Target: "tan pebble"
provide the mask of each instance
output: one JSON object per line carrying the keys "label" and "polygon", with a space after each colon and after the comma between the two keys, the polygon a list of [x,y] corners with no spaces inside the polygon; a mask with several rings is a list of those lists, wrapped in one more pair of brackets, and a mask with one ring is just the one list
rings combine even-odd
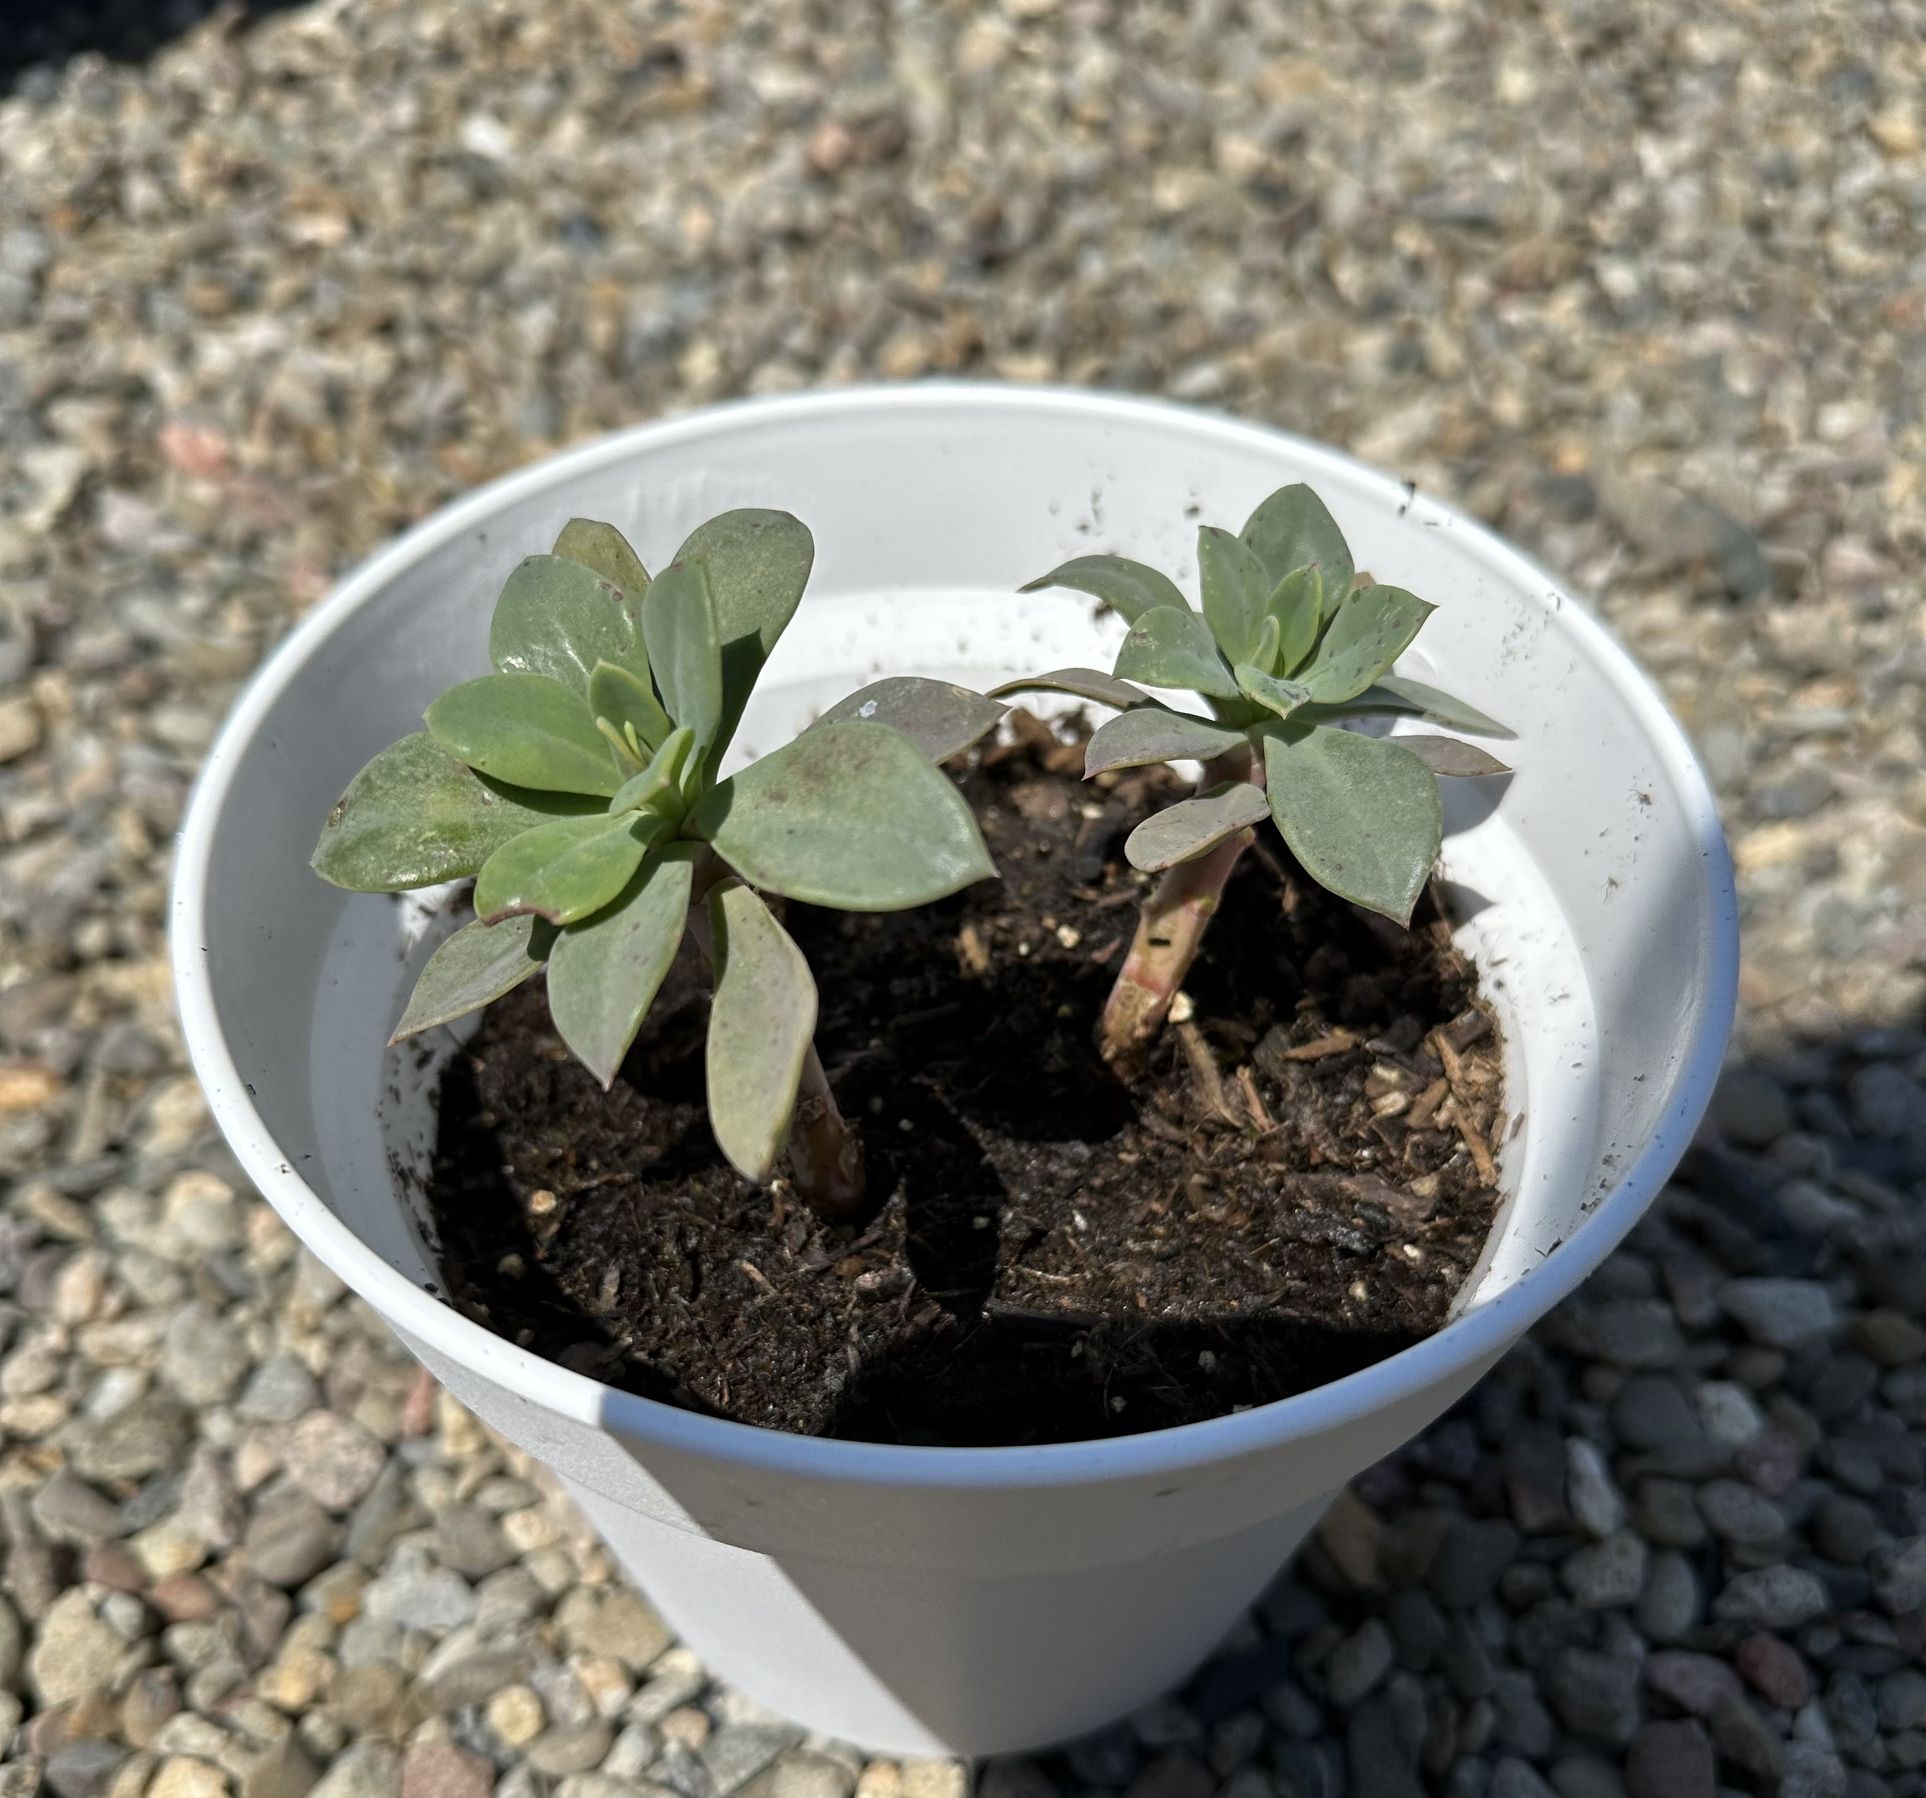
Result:
{"label": "tan pebble", "polygon": [[67,1084],[55,1071],[35,1063],[0,1063],[0,1113],[18,1113],[36,1110],[50,1103],[67,1090]]}
{"label": "tan pebble", "polygon": [[664,1739],[678,1742],[692,1750],[699,1750],[706,1742],[711,1734],[712,1724],[706,1713],[694,1706],[682,1706],[661,1718],[658,1728]]}
{"label": "tan pebble", "polygon": [[543,1730],[546,1720],[541,1700],[530,1687],[518,1684],[509,1686],[496,1693],[488,1702],[485,1714],[489,1728],[505,1747],[519,1748],[534,1740]]}
{"label": "tan pebble", "polygon": [[185,1756],[171,1756],[160,1763],[147,1787],[146,1798],[224,1798],[228,1788],[227,1776],[208,1762]]}

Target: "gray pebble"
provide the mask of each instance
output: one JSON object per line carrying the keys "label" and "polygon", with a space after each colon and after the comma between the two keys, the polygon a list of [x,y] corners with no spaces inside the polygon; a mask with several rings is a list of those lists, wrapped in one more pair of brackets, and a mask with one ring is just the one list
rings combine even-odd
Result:
{"label": "gray pebble", "polygon": [[1489,1789],[1490,1798],[1559,1798],[1554,1789],[1529,1763],[1514,1756],[1506,1756],[1498,1761],[1492,1771]]}
{"label": "gray pebble", "polygon": [[1755,1340],[1779,1349],[1793,1349],[1830,1336],[1838,1325],[1836,1310],[1830,1292],[1817,1281],[1764,1277],[1729,1280],[1719,1289],[1719,1300],[1723,1310]]}
{"label": "gray pebble", "polygon": [[310,1498],[301,1492],[285,1491],[262,1500],[243,1534],[242,1545],[250,1570],[273,1585],[287,1587],[300,1586],[332,1562],[340,1544],[340,1527]]}
{"label": "gray pebble", "polygon": [[1876,1552],[1872,1560],[1873,1594],[1882,1608],[1895,1617],[1909,1615],[1926,1609],[1926,1533],[1897,1542]]}
{"label": "gray pebble", "polygon": [[1720,1620],[1772,1630],[1788,1630],[1822,1615],[1831,1607],[1824,1583],[1804,1569],[1786,1565],[1776,1565],[1734,1575],[1714,1598],[1713,1612]]}
{"label": "gray pebble", "polygon": [[1586,1532],[1596,1538],[1607,1538],[1622,1528],[1625,1518],[1625,1502],[1613,1479],[1608,1457],[1597,1445],[1581,1437],[1571,1437],[1566,1444],[1566,1493],[1572,1516]]}
{"label": "gray pebble", "polygon": [[1636,1602],[1635,1619],[1641,1632],[1653,1643],[1668,1643],[1678,1639],[1700,1619],[1702,1596],[1698,1579],[1688,1558],[1674,1550],[1663,1550],[1650,1557],[1645,1585]]}
{"label": "gray pebble", "polygon": [[1631,1531],[1621,1531],[1571,1554],[1560,1569],[1566,1588],[1581,1607],[1594,1610],[1629,1606],[1636,1601],[1645,1587],[1647,1572],[1647,1552],[1644,1542]]}
{"label": "gray pebble", "polygon": [[1785,1520],[1776,1507],[1747,1484],[1729,1479],[1713,1479],[1699,1489],[1697,1503],[1709,1526],[1723,1541],[1758,1548],[1776,1542],[1786,1533]]}
{"label": "gray pebble", "polygon": [[1632,1659],[1573,1647],[1560,1653],[1550,1666],[1547,1683],[1553,1707],[1564,1726],[1577,1736],[1621,1748],[1630,1742],[1641,1718],[1638,1697],[1639,1667]]}
{"label": "gray pebble", "polygon": [[285,1352],[269,1356],[250,1376],[236,1403],[237,1414],[251,1422],[285,1423],[294,1421],[320,1402],[319,1387],[303,1361]]}
{"label": "gray pebble", "polygon": [[1394,1648],[1392,1637],[1382,1622],[1372,1617],[1334,1648],[1324,1666],[1328,1699],[1341,1709],[1350,1710],[1378,1685],[1393,1664]]}

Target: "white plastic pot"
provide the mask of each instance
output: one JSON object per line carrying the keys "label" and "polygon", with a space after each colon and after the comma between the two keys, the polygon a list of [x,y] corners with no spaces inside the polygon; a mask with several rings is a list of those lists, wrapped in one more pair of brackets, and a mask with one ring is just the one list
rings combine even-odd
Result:
{"label": "white plastic pot", "polygon": [[[1180,1678],[1236,1620],[1346,1481],[1436,1418],[1623,1237],[1675,1165],[1713,1088],[1734,1007],[1737,925],[1728,858],[1703,776],[1661,701],[1601,625],[1523,557],[1455,513],[1330,451],[1264,429],[1145,401],[1072,392],[932,385],[746,403],[633,430],[535,465],[440,513],[373,559],[303,622],[247,691],[209,757],[181,841],[172,939],[188,1046],[218,1121],[259,1187],[311,1249],[369,1302],[460,1400],[555,1469],[648,1595],[719,1674],[805,1723],[885,1752],[985,1754],[1037,1746],[1099,1726]],[[1235,523],[1269,490],[1299,478],[1315,484],[1372,572],[1440,605],[1407,663],[1517,728],[1514,779],[1452,786],[1445,859],[1470,947],[1505,1017],[1515,1130],[1502,1151],[1507,1199],[1491,1245],[1446,1329],[1372,1368],[1286,1401],[1190,1427],[1101,1442],[985,1451],[878,1446],[769,1433],[636,1399],[515,1348],[438,1302],[400,1168],[419,1163],[433,1134],[425,1077],[381,1043],[437,924],[419,901],[342,895],[307,870],[319,820],[364,758],[411,728],[439,690],[482,669],[492,596],[518,557],[546,549],[570,514],[611,519],[657,560],[697,521],[731,505],[780,505],[808,521],[820,548],[815,578],[743,727],[743,752],[774,747],[823,705],[883,670],[948,676],[974,685],[1066,663],[1107,664],[1119,627],[1075,594],[1016,595],[1016,584],[1074,553],[1111,548],[1186,575],[1198,517]]]}

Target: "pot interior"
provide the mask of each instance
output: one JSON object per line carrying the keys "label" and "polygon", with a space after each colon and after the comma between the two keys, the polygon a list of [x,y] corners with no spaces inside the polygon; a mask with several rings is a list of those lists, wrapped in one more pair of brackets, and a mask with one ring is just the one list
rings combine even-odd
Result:
{"label": "pot interior", "polygon": [[410,1198],[432,1146],[434,1081],[455,1037],[382,1050],[413,976],[443,929],[436,895],[350,896],[323,885],[306,867],[321,817],[365,758],[411,728],[443,687],[485,669],[487,618],[504,576],[521,556],[545,550],[571,514],[611,519],[657,564],[699,520],[732,505],[781,505],[810,523],[819,551],[809,595],[772,661],[738,738],[742,760],[778,745],[827,704],[880,673],[924,673],[977,686],[1067,663],[1107,665],[1122,625],[1068,591],[1018,595],[1016,585],[1071,555],[1111,549],[1163,567],[1194,593],[1196,523],[1237,524],[1275,486],[1308,479],[1336,513],[1362,565],[1440,606],[1402,670],[1444,685],[1516,729],[1507,780],[1446,784],[1445,863],[1459,934],[1506,1026],[1511,1131],[1499,1152],[1507,1200],[1483,1260],[1458,1302],[1471,1308],[1534,1276],[1660,1136],[1681,1138],[1703,1098],[1707,1008],[1726,1003],[1724,858],[1695,767],[1654,697],[1592,620],[1503,544],[1399,485],[1311,445],[1199,415],[1089,396],[913,389],[733,409],[627,434],[539,466],[438,516],[348,582],[264,675],[210,759],[211,827],[198,946],[221,1033],[247,1097],[257,1155],[276,1155],[367,1247],[420,1287],[435,1287]]}

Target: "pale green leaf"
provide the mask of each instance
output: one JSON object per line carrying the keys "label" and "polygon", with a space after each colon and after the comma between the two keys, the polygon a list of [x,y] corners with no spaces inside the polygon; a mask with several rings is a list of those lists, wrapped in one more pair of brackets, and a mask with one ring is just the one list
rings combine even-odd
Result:
{"label": "pale green leaf", "polygon": [[1456,738],[1430,735],[1403,735],[1392,740],[1413,753],[1437,775],[1450,777],[1471,778],[1505,774],[1512,770],[1482,748]]}
{"label": "pale green leaf", "polygon": [[1245,733],[1193,716],[1152,705],[1121,713],[1100,725],[1086,744],[1085,778],[1111,770],[1189,759],[1207,761],[1246,745]]}
{"label": "pale green leaf", "polygon": [[893,677],[868,685],[825,710],[817,724],[857,720],[891,725],[912,739],[932,761],[940,762],[967,749],[996,727],[1008,708],[967,688],[943,681],[918,677]]}
{"label": "pale green leaf", "polygon": [[1442,811],[1435,776],[1418,757],[1398,744],[1331,727],[1281,724],[1265,732],[1266,780],[1270,809],[1290,849],[1313,879],[1341,897],[1405,924],[1435,865],[1442,836]]}
{"label": "pale green leaf", "polygon": [[551,953],[547,989],[552,1020],[569,1049],[607,1087],[611,1085],[676,955],[689,909],[694,861],[706,851],[693,844],[673,844],[651,852],[616,900],[594,916],[561,930]]}
{"label": "pale green leaf", "polygon": [[731,741],[755,682],[801,600],[813,565],[814,546],[810,532],[798,519],[783,511],[750,508],[728,511],[698,527],[678,551],[677,560],[703,562],[707,568],[720,648],[722,697],[711,763]]}
{"label": "pale green leaf", "polygon": [[1450,728],[1502,739],[1515,738],[1514,732],[1477,709],[1431,685],[1405,676],[1386,675],[1354,698],[1328,709],[1328,715],[1349,717],[1381,715],[1413,716]]}
{"label": "pale green leaf", "polygon": [[504,789],[481,777],[424,733],[414,733],[380,752],[364,766],[329,813],[312,858],[314,871],[336,886],[362,892],[391,892],[421,887],[474,874],[493,851],[519,833],[557,817],[589,809],[595,802],[560,794]]}
{"label": "pale green leaf", "polygon": [[1269,810],[1264,794],[1248,781],[1235,781],[1177,803],[1145,819],[1131,833],[1124,847],[1129,864],[1143,871],[1159,871],[1202,854],[1221,841],[1261,821]]}
{"label": "pale green leaf", "polygon": [[1154,703],[1152,696],[1138,687],[1098,670],[1074,667],[1055,670],[1036,676],[1019,678],[990,689],[987,696],[993,699],[1030,691],[1060,692],[1120,709]]}
{"label": "pale green leaf", "polygon": [[884,912],[927,903],[995,873],[972,812],[955,785],[903,733],[880,723],[851,721],[819,725],[710,790],[689,814],[686,830],[711,842],[729,865],[759,888],[837,909]]}
{"label": "pale green leaf", "polygon": [[555,543],[553,554],[581,563],[620,589],[633,605],[639,603],[649,584],[648,573],[623,534],[610,524],[576,517],[568,522]]}
{"label": "pale green leaf", "polygon": [[1301,683],[1267,674],[1262,669],[1241,662],[1234,671],[1241,689],[1246,695],[1281,719],[1290,717],[1309,700],[1309,692]]}
{"label": "pale green leaf", "polygon": [[1150,610],[1133,625],[1120,648],[1114,670],[1117,677],[1156,687],[1194,691],[1214,698],[1237,699],[1241,696],[1231,669],[1220,654],[1204,619],[1194,612],[1165,606]]}
{"label": "pale green leaf", "polygon": [[1330,619],[1350,588],[1355,566],[1342,534],[1325,505],[1309,487],[1300,483],[1279,489],[1257,507],[1241,533],[1242,540],[1257,554],[1275,582],[1303,567],[1317,564],[1323,573],[1323,618]]}
{"label": "pale green leaf", "polygon": [[685,725],[672,731],[645,768],[628,780],[611,800],[607,809],[611,815],[651,808],[672,821],[679,821],[683,811],[681,782],[684,768],[695,751],[695,734]]}
{"label": "pale green leaf", "polygon": [[706,1049],[708,1103],[714,1137],[733,1167],[750,1181],[766,1181],[787,1141],[799,1082],[816,1023],[817,991],[804,956],[756,894],[738,881],[722,881],[707,899],[715,984]]}
{"label": "pale green leaf", "polygon": [[722,675],[716,617],[707,569],[701,562],[676,561],[654,578],[643,606],[643,628],[654,676],[670,720],[693,729],[699,751],[717,743],[723,703]]}
{"label": "pale green leaf", "polygon": [[622,782],[608,745],[597,729],[584,696],[543,675],[515,673],[480,677],[447,690],[429,707],[426,718],[430,735],[439,745],[475,769],[518,787],[609,797]]}
{"label": "pale green leaf", "polygon": [[664,830],[663,820],[650,812],[611,816],[604,814],[560,820],[523,833],[489,856],[477,879],[473,900],[478,916],[490,921],[516,914],[537,913],[556,925],[571,923],[594,914],[613,900],[636,871],[650,842]]}
{"label": "pale green leaf", "polygon": [[390,1040],[392,1044],[472,1012],[500,998],[541,969],[557,935],[552,924],[528,914],[491,924],[476,920],[460,928],[438,946],[418,978],[406,1008]]}
{"label": "pale green leaf", "polygon": [[1198,550],[1202,612],[1218,647],[1226,659],[1233,662],[1249,658],[1258,641],[1274,580],[1256,554],[1235,535],[1208,525],[1199,531]]}
{"label": "pale green leaf", "polygon": [[1313,652],[1323,615],[1324,582],[1321,569],[1313,564],[1284,576],[1273,590],[1267,603],[1268,614],[1278,622],[1280,639],[1275,668],[1287,674],[1296,674]]}
{"label": "pale green leaf", "polygon": [[609,722],[621,735],[632,729],[645,752],[659,748],[672,730],[670,719],[657,700],[648,680],[614,663],[598,662],[590,675],[587,698],[592,714]]}
{"label": "pale green leaf", "polygon": [[1404,590],[1376,584],[1356,591],[1339,608],[1301,679],[1311,698],[1322,704],[1337,704],[1359,695],[1388,670],[1413,639],[1435,607]]}
{"label": "pale green leaf", "polygon": [[557,555],[529,557],[510,576],[497,603],[490,628],[490,656],[496,670],[503,675],[541,675],[558,681],[585,698],[591,673],[598,660],[618,663],[645,677],[647,670],[635,617],[620,588],[580,562]]}
{"label": "pale green leaf", "polygon": [[1156,607],[1188,609],[1183,594],[1165,574],[1136,561],[1116,555],[1088,555],[1067,562],[1018,589],[1024,593],[1057,586],[1084,592],[1107,603],[1130,625]]}

